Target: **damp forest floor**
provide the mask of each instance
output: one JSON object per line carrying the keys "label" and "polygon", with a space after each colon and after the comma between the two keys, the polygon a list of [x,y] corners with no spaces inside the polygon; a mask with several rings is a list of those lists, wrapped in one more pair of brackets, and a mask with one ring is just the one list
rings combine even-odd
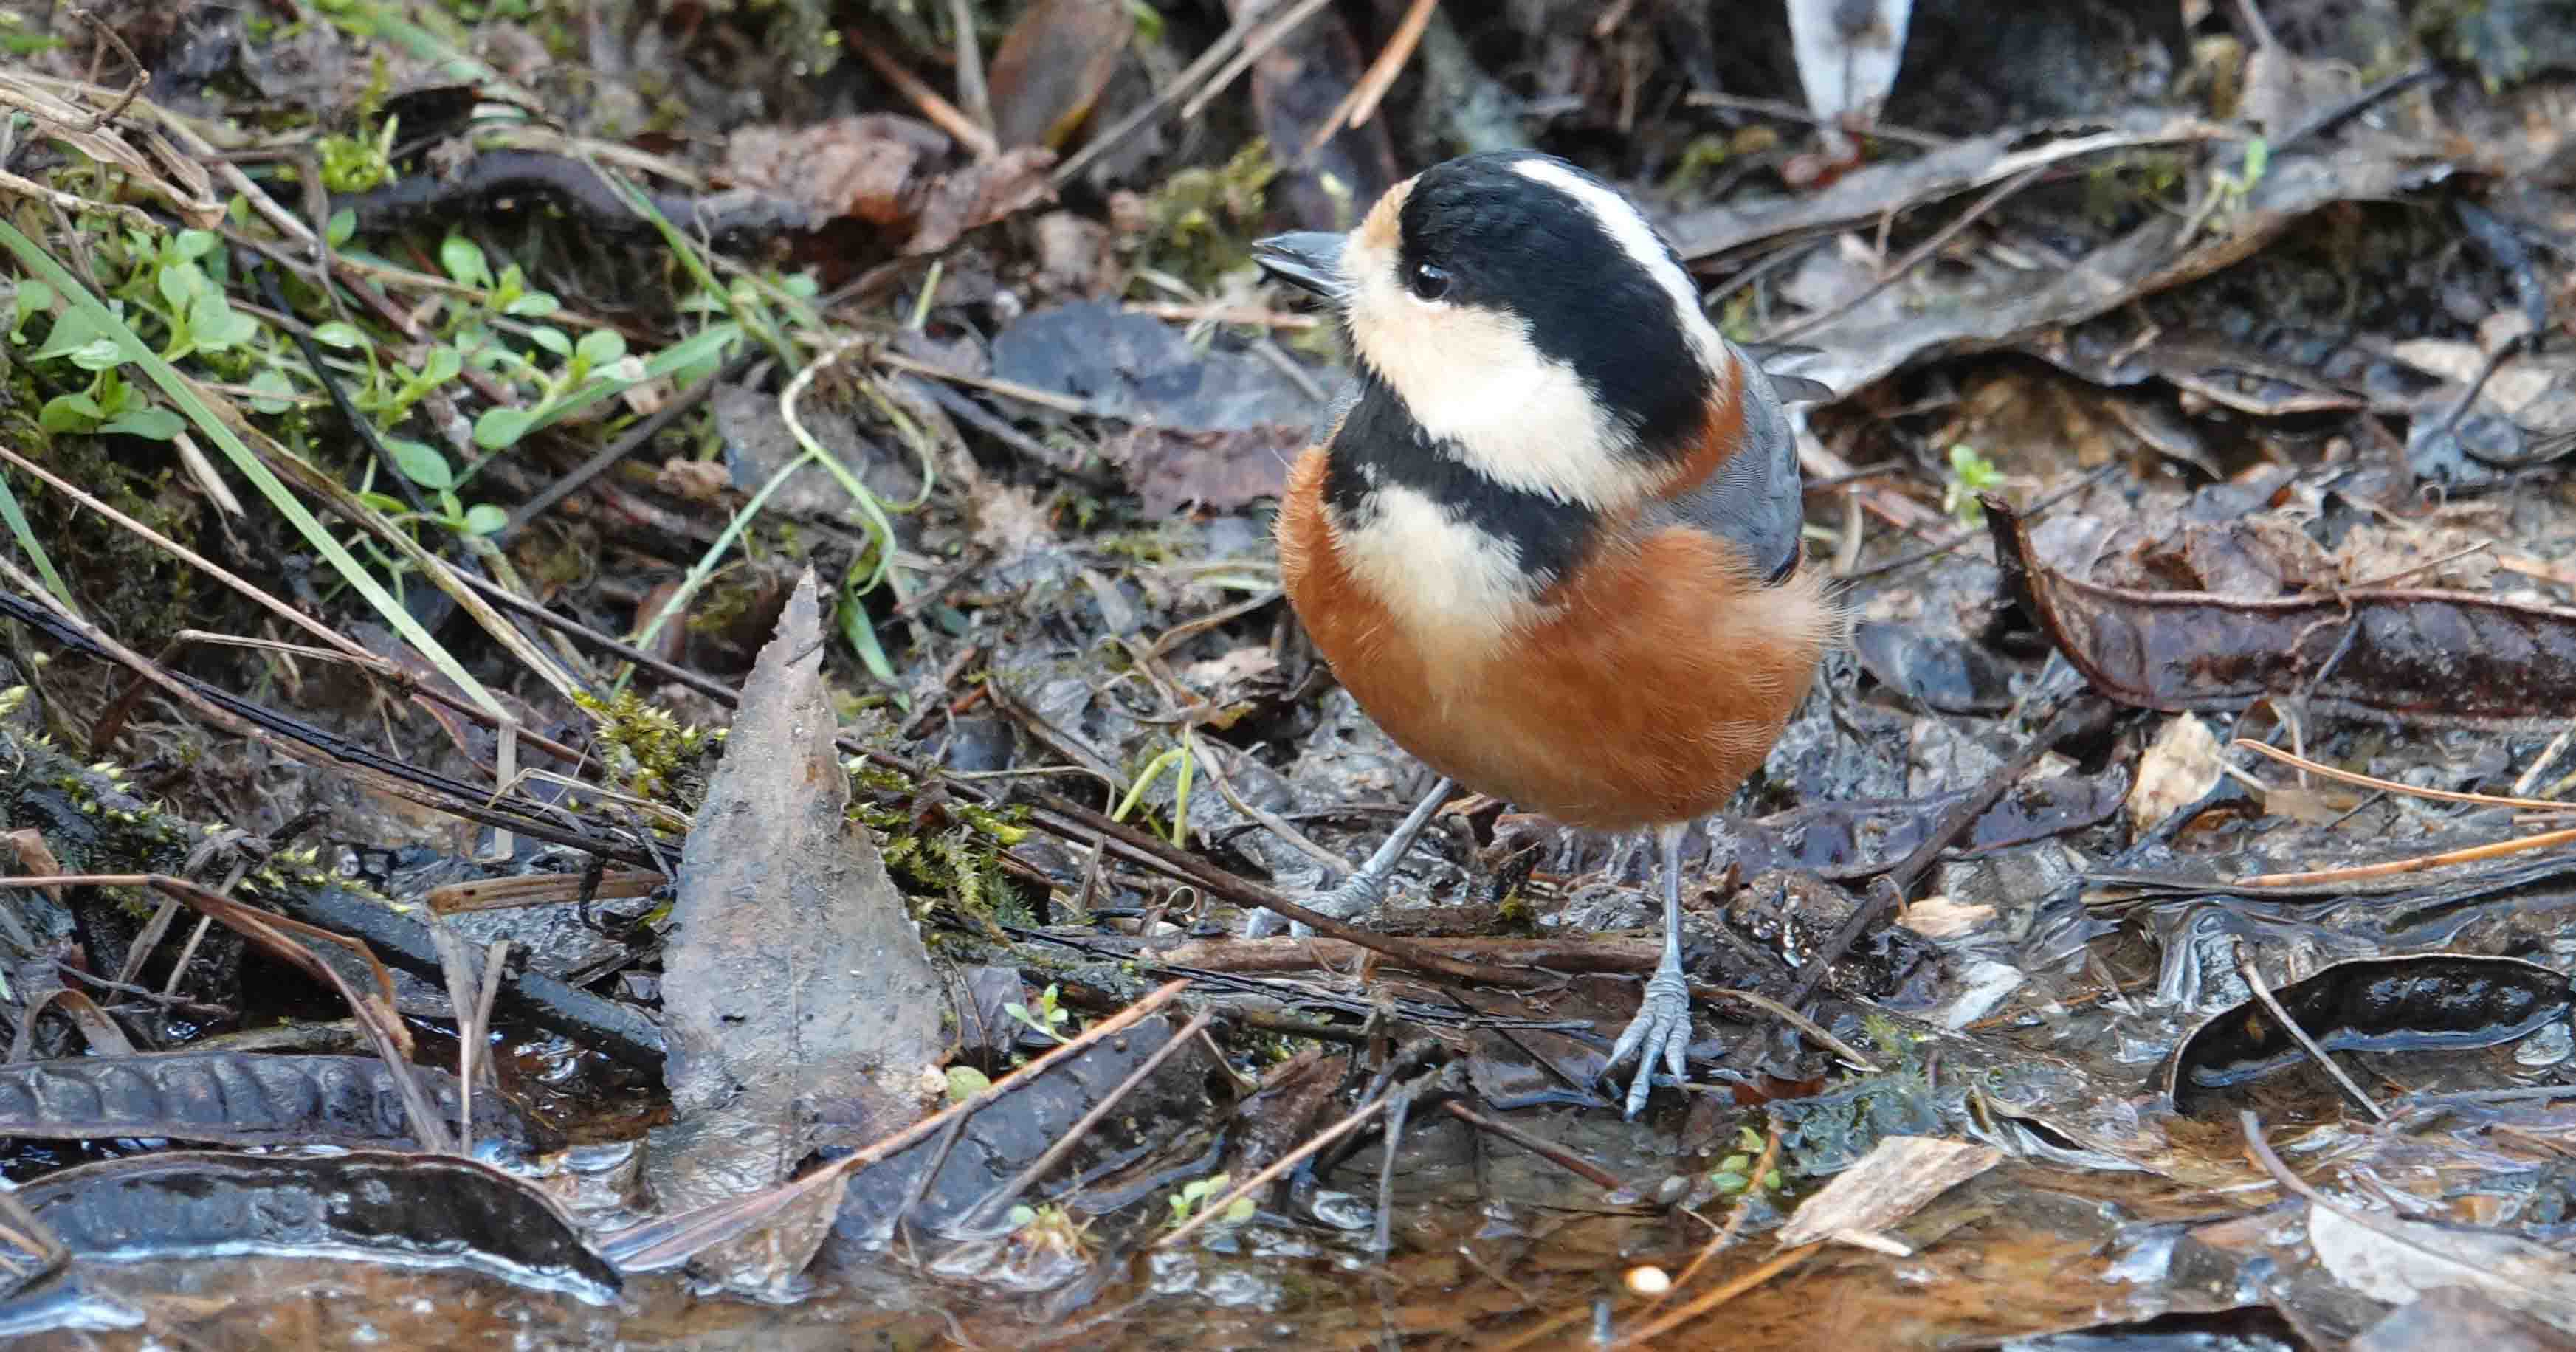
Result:
{"label": "damp forest floor", "polygon": [[[0,948],[0,1335],[29,1348],[469,1346],[2528,1349],[2576,1344],[2576,7],[2563,0],[2051,0],[2000,26],[1971,0],[1471,6],[1416,0],[879,0],[609,5],[568,0],[0,5]],[[1685,842],[1692,1075],[1624,1119],[1601,1073],[1659,950],[1651,851],[1463,793],[1443,808],[1376,913],[1306,937],[1246,935],[1367,856],[1429,780],[1336,685],[1282,598],[1269,521],[1343,363],[1332,326],[1249,262],[1264,233],[1344,228],[1389,185],[1452,154],[1507,146],[1559,153],[1626,189],[1665,230],[1719,327],[1796,385],[1807,547],[1854,621],[1760,773]]]}

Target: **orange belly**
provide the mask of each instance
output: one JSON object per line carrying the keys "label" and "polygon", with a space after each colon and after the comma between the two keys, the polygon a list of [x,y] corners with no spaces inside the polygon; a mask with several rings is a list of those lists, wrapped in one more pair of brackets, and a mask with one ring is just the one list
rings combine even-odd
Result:
{"label": "orange belly", "polygon": [[1669,528],[1609,546],[1554,595],[1549,616],[1485,656],[1433,651],[1417,639],[1339,563],[1320,505],[1324,452],[1310,449],[1292,470],[1278,525],[1285,588],[1309,632],[1345,687],[1400,746],[1460,783],[1577,827],[1623,831],[1699,817],[1719,808],[1760,764],[1806,690],[1832,622],[1818,582],[1804,573],[1777,587],[1761,587],[1712,537],[1684,527]]}

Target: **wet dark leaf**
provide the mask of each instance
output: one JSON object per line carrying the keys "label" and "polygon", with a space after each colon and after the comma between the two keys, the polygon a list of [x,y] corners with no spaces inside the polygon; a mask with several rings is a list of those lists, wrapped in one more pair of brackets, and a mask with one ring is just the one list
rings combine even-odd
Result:
{"label": "wet dark leaf", "polygon": [[[2567,1014],[2571,998],[2567,975],[2515,958],[2458,954],[2421,954],[2337,962],[2273,992],[2281,1007],[2325,1051],[2393,1051],[2476,1049],[2516,1040]],[[2206,1021],[2178,1044],[2163,1072],[2161,1088],[2186,1115],[2202,1105],[2205,1091],[2251,1082],[2304,1061],[2306,1053],[2259,1001],[2250,998]]]}
{"label": "wet dark leaf", "polygon": [[996,376],[1088,400],[1099,414],[1133,424],[1105,441],[1103,455],[1120,465],[1150,513],[1165,514],[1193,505],[1227,510],[1282,491],[1288,463],[1307,441],[1316,410],[1310,399],[1274,367],[1245,352],[1194,353],[1172,325],[1097,302],[1078,301],[1029,313],[998,336],[992,348]]}
{"label": "wet dark leaf", "polygon": [[1998,712],[2012,705],[2011,670],[1984,648],[1956,636],[1937,634],[1913,625],[1863,621],[1853,626],[1852,645],[1870,676],[1928,708],[1947,713]]}
{"label": "wet dark leaf", "polygon": [[27,1206],[80,1257],[123,1260],[228,1256],[246,1252],[463,1268],[601,1303],[613,1298],[622,1285],[618,1272],[589,1248],[578,1230],[536,1186],[464,1159],[369,1152],[319,1158],[258,1157],[210,1152],[177,1151],[74,1167],[21,1188]]}
{"label": "wet dark leaf", "polygon": [[2110,587],[2073,578],[2048,567],[2030,549],[2027,529],[2008,504],[1990,494],[1985,500],[2006,586],[2044,632],[2101,693],[2127,704],[2163,711],[2236,709],[2264,695],[2305,695],[2327,702],[2425,720],[2509,726],[2535,725],[2576,714],[2576,611],[2444,591],[2365,588],[2332,595],[2258,599]]}
{"label": "wet dark leaf", "polygon": [[[87,1058],[0,1067],[0,1136],[64,1139],[161,1138],[232,1145],[303,1144],[402,1146],[414,1145],[397,1091],[381,1061],[373,1057],[208,1052]],[[498,1135],[522,1151],[535,1147],[534,1128],[514,1105],[488,1092],[475,1097],[477,1139]],[[451,1122],[457,1107],[454,1077],[417,1066],[413,1071]]]}
{"label": "wet dark leaf", "polygon": [[[973,1213],[1001,1185],[1042,1155],[1172,1037],[1179,1024],[1158,1015],[1049,1069],[1040,1079],[971,1115],[943,1151],[943,1133],[930,1136],[853,1177],[833,1232],[834,1251],[853,1259],[885,1241],[899,1220],[933,1234]],[[1204,1111],[1207,1064],[1203,1047],[1185,1047],[1165,1062],[1086,1137],[1054,1175],[1039,1182],[1029,1202],[1061,1201],[1081,1215],[1105,1213],[1136,1199],[1138,1191],[1110,1186],[1067,1187],[1065,1179],[1096,1180],[1134,1163]],[[925,1183],[923,1174],[935,1166],[939,1172]]]}

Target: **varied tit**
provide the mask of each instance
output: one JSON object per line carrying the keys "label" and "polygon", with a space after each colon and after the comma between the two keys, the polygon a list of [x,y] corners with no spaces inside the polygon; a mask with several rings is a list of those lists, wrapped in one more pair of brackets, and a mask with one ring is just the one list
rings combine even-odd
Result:
{"label": "varied tit", "polygon": [[1718,809],[1765,759],[1841,625],[1817,573],[1800,570],[1803,515],[1794,441],[1774,381],[1710,325],[1678,256],[1616,189],[1562,160],[1526,151],[1448,160],[1391,189],[1349,234],[1299,233],[1261,240],[1253,253],[1264,269],[1333,303],[1353,361],[1355,381],[1289,475],[1276,530],[1286,593],[1333,672],[1381,728],[1443,777],[1359,872],[1313,905],[1341,917],[1375,905],[1409,842],[1458,784],[1584,829],[1659,833],[1665,935],[1660,961],[1608,1064],[1639,1060],[1625,1111],[1640,1111],[1658,1061],[1682,1078],[1691,1025],[1680,951],[1680,842],[1688,822]]}

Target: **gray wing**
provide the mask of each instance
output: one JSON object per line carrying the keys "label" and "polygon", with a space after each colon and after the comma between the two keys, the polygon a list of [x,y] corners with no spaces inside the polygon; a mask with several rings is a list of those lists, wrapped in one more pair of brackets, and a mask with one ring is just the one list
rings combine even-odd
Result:
{"label": "gray wing", "polygon": [[[1799,558],[1804,515],[1796,442],[1783,406],[1783,397],[1814,398],[1801,387],[1824,388],[1797,377],[1773,376],[1739,353],[1748,373],[1740,388],[1743,403],[1745,444],[1705,483],[1660,505],[1666,520],[1701,530],[1735,546],[1759,578],[1776,581],[1793,571]],[[1797,383],[1784,391],[1778,386],[1784,381]]]}

